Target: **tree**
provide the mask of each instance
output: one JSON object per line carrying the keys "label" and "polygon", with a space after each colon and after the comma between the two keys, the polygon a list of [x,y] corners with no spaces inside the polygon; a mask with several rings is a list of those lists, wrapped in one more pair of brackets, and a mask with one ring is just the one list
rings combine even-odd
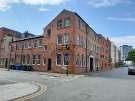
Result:
{"label": "tree", "polygon": [[126,60],[132,61],[135,65],[135,49],[133,50],[128,53],[128,56]]}

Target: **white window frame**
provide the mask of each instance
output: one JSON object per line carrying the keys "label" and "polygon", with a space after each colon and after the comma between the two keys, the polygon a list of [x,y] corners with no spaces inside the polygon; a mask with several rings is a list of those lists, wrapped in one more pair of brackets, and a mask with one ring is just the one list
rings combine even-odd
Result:
{"label": "white window frame", "polygon": [[70,44],[69,43],[69,33],[64,33],[64,39],[63,37],[64,45]]}
{"label": "white window frame", "polygon": [[[71,25],[71,19],[72,18],[68,17],[64,19],[64,27],[70,27]],[[68,20],[68,24],[66,23]]]}
{"label": "white window frame", "polygon": [[62,61],[62,54],[61,53],[57,53],[56,56],[56,64],[57,66],[61,66],[63,64],[58,64],[57,59],[57,55],[60,54],[61,56],[61,63]]}
{"label": "white window frame", "polygon": [[[33,56],[32,54],[32,65],[36,65],[36,56],[35,54],[35,59],[33,59],[34,54]],[[33,61],[35,61],[35,64],[33,64]]]}
{"label": "white window frame", "polygon": [[[41,56],[42,55],[37,55],[36,62],[37,65],[40,65],[41,63]],[[40,63],[37,62],[39,62],[40,60]],[[38,57],[40,56],[40,58]]]}
{"label": "white window frame", "polygon": [[[68,66],[69,64],[69,53],[64,53],[63,56],[63,64],[64,66]],[[65,65],[65,54],[68,54],[68,65]]]}
{"label": "white window frame", "polygon": [[[60,35],[57,35],[57,45],[62,45],[63,41],[63,39],[62,35],[58,34]],[[60,42],[59,44],[59,36],[61,36],[62,40],[61,44]]]}

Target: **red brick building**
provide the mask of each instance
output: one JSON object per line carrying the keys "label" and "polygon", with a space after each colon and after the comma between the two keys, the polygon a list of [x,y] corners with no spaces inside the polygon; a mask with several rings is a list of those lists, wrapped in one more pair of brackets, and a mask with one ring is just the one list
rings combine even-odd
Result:
{"label": "red brick building", "polygon": [[17,31],[12,30],[4,27],[1,27],[0,30],[0,67],[7,67],[9,65],[10,59],[10,54],[11,56],[10,52],[11,50],[10,45],[11,41],[17,40],[25,37],[31,37],[35,36],[29,33],[26,34],[26,31],[25,33],[21,33]]}
{"label": "red brick building", "polygon": [[34,70],[43,71],[49,71],[53,72],[66,73],[67,71],[70,73],[80,73],[94,71],[104,69],[109,69],[111,65],[110,66],[111,62],[109,60],[110,51],[109,53],[110,42],[109,40],[104,38],[103,36],[101,37],[76,13],[71,11],[65,10],[63,10],[60,14],[55,17],[44,29],[43,36],[35,37],[26,39],[22,39],[17,41],[12,42],[12,47],[16,47],[17,48],[13,48],[11,57],[14,61],[11,63],[16,64],[31,64]]}

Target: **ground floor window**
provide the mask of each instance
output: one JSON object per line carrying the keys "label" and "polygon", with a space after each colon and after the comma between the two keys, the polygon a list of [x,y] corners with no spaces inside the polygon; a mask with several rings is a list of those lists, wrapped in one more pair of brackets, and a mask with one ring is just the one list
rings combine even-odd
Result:
{"label": "ground floor window", "polygon": [[33,55],[32,58],[32,64],[36,64],[36,55]]}
{"label": "ground floor window", "polygon": [[61,54],[57,54],[57,65],[61,65]]}
{"label": "ground floor window", "polygon": [[30,55],[27,55],[27,64],[30,64]]}
{"label": "ground floor window", "polygon": [[66,53],[64,55],[64,65],[69,65],[69,55],[70,54]]}
{"label": "ground floor window", "polygon": [[37,64],[40,64],[41,56],[42,55],[37,55]]}
{"label": "ground floor window", "polygon": [[76,55],[76,65],[79,65],[79,55],[80,54]]}

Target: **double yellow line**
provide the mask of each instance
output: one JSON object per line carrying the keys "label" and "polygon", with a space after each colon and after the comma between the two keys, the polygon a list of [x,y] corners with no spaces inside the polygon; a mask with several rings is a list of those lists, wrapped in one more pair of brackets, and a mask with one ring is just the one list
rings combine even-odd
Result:
{"label": "double yellow line", "polygon": [[25,101],[33,98],[41,95],[45,92],[47,91],[47,86],[44,85],[37,82],[33,82],[32,84],[34,84],[38,86],[39,88],[40,89],[32,94],[18,98],[13,101]]}

